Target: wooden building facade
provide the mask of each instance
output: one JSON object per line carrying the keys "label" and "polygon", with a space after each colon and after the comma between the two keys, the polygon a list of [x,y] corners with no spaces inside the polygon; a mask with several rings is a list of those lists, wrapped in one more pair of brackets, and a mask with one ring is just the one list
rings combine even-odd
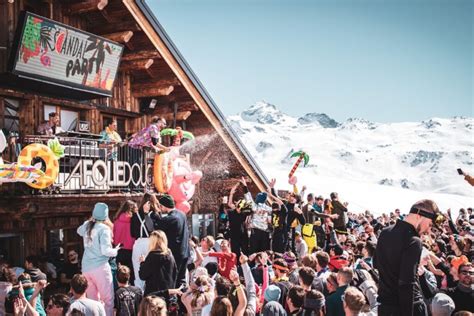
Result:
{"label": "wooden building facade", "polygon": [[[196,138],[195,142],[183,148],[184,153],[189,155],[192,168],[203,171],[203,177],[197,186],[192,202],[191,214],[215,214],[219,207],[220,200],[243,175],[249,179],[251,190],[255,192],[266,189],[266,179],[194,73],[169,38],[144,1],[134,0],[0,0],[0,126],[6,135],[19,135],[16,142],[2,155],[5,162],[14,162],[19,149],[25,146],[51,111],[59,114],[63,129],[76,128],[77,122],[86,122],[90,133],[97,134],[103,130],[106,122],[112,119],[117,120],[119,133],[124,137],[139,130],[148,125],[152,116],[157,115],[166,118],[169,125],[178,126],[193,133]],[[35,190],[22,183],[4,184],[0,188],[0,251],[6,254],[7,258],[17,264],[27,255],[52,252],[60,248],[61,255],[71,247],[80,247],[75,230],[90,213],[96,201],[108,203],[113,214],[120,203],[129,198],[139,201],[146,190],[154,190],[147,185],[140,190],[65,190]],[[11,71],[12,63],[18,48],[20,21],[25,11],[75,29],[81,30],[124,47],[110,96],[81,91],[65,84],[59,86],[43,81],[25,79]]]}

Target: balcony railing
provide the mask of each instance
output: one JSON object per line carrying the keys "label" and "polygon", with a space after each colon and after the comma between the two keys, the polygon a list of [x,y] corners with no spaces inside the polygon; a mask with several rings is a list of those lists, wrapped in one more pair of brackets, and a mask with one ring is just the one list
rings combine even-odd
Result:
{"label": "balcony railing", "polygon": [[[151,189],[153,185],[153,163],[154,153],[147,150],[130,148],[126,143],[113,145],[106,144],[97,139],[81,137],[58,137],[59,142],[65,147],[65,156],[59,159],[59,174],[54,184],[50,187],[39,192],[68,194],[87,193],[104,193],[112,191],[119,192],[141,192]],[[46,144],[51,137],[33,135],[24,137],[22,143],[23,148],[29,144],[36,143]],[[14,183],[15,191],[30,188],[24,183]],[[43,172],[46,168],[45,162],[37,158],[32,161],[32,166],[41,161]]]}

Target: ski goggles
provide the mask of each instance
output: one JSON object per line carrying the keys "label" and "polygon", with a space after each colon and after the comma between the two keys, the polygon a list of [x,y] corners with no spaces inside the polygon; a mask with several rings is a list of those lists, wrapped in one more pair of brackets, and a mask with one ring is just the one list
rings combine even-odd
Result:
{"label": "ski goggles", "polygon": [[440,213],[436,213],[428,212],[424,210],[417,208],[413,207],[410,209],[410,213],[415,214],[431,219],[433,224],[436,228],[440,229],[440,228],[445,220],[445,217]]}

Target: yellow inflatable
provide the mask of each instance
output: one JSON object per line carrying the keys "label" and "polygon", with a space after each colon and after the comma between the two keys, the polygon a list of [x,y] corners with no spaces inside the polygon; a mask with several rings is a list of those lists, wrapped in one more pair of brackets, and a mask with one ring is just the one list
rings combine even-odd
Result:
{"label": "yellow inflatable", "polygon": [[41,158],[44,162],[46,166],[46,169],[43,174],[32,182],[26,182],[29,186],[38,189],[43,189],[53,184],[57,178],[59,173],[59,164],[57,156],[53,152],[48,146],[42,144],[38,144],[34,143],[26,146],[22,150],[18,158],[18,164],[24,166],[31,166],[32,162],[34,158]]}
{"label": "yellow inflatable", "polygon": [[161,193],[167,193],[171,186],[173,178],[173,163],[169,153],[162,153],[160,154],[156,154],[154,160],[154,184],[156,189]]}
{"label": "yellow inflatable", "polygon": [[316,234],[314,230],[314,225],[309,223],[308,223],[304,225],[303,226],[301,231],[302,235],[302,236],[308,247],[308,253],[312,253],[313,249],[317,247],[317,243]]}

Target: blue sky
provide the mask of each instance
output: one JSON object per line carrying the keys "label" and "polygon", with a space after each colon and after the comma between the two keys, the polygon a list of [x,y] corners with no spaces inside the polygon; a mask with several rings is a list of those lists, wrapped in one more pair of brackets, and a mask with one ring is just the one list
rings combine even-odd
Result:
{"label": "blue sky", "polygon": [[218,105],[226,115],[234,114],[261,100],[274,104],[288,115],[299,116],[309,112],[325,113],[339,121],[352,117],[360,117],[379,122],[418,121],[432,117],[473,116],[474,65],[473,56],[474,1],[466,0],[255,0],[236,1],[222,0],[147,0],[149,5],[171,38]]}

